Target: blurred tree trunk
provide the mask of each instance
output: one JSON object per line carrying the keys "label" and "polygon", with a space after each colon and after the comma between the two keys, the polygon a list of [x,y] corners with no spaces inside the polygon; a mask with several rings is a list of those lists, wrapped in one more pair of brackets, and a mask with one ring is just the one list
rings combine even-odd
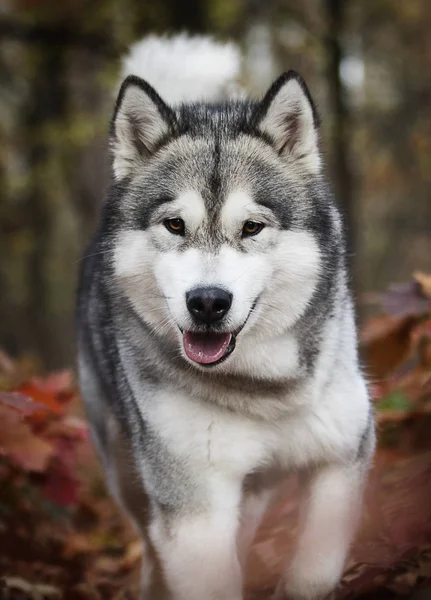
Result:
{"label": "blurred tree trunk", "polygon": [[[25,98],[15,113],[13,149],[19,165],[18,180],[12,169],[2,202],[0,280],[3,290],[0,299],[0,345],[13,354],[31,353],[47,368],[58,368],[74,362],[74,304],[79,258],[87,238],[93,230],[97,211],[108,180],[106,168],[107,158],[106,139],[109,112],[103,117],[103,127],[98,126],[104,103],[97,77],[102,70],[104,56],[91,47],[83,48],[65,35],[64,39],[38,39],[33,43],[20,45],[27,72]],[[67,32],[67,24],[59,22],[58,26]]]}
{"label": "blurred tree trunk", "polygon": [[[356,246],[356,234],[355,225],[356,219],[354,201],[354,174],[351,167],[350,158],[350,140],[352,136],[349,109],[341,76],[341,69],[343,57],[343,35],[345,31],[345,10],[346,0],[323,0],[326,14],[326,31],[325,42],[327,58],[327,74],[330,108],[332,115],[332,171],[334,175],[334,186],[337,199],[344,213],[348,233],[349,255]],[[354,275],[354,285],[357,279]]]}
{"label": "blurred tree trunk", "polygon": [[185,31],[193,33],[202,33],[207,29],[206,8],[206,3],[201,0],[168,0],[166,3],[168,8],[167,13],[169,23],[168,26],[173,31]]}
{"label": "blurred tree trunk", "polygon": [[[34,75],[30,83],[29,102],[27,106],[27,113],[24,117],[24,128],[28,134],[26,142],[27,166],[30,177],[30,187],[26,203],[32,244],[32,253],[28,262],[28,276],[29,288],[27,317],[30,321],[26,328],[31,346],[39,349],[43,356],[51,358],[59,349],[51,329],[53,324],[52,315],[46,314],[49,303],[50,287],[48,265],[50,261],[49,253],[53,250],[50,243],[55,212],[49,201],[51,194],[46,188],[49,180],[48,162],[53,149],[46,139],[46,130],[51,122],[60,127],[65,116],[66,104],[66,91],[64,87],[64,46],[52,45],[39,54],[40,60],[36,61]],[[64,336],[70,339],[65,331]]]}

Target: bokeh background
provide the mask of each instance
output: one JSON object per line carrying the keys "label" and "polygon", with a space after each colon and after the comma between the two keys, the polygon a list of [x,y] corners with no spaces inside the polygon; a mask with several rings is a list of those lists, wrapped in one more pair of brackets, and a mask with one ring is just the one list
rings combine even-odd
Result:
{"label": "bokeh background", "polygon": [[210,33],[221,39],[234,39],[244,51],[243,81],[253,94],[260,95],[279,73],[292,67],[305,76],[323,118],[322,135],[326,159],[338,198],[344,209],[351,233],[356,290],[361,308],[367,292],[382,290],[391,282],[407,280],[413,270],[429,270],[431,254],[431,3],[427,0],[204,0],[98,0],[4,0],[0,8],[0,345],[14,357],[26,353],[36,356],[44,368],[57,368],[74,363],[74,297],[79,259],[95,225],[98,210],[109,180],[108,125],[119,75],[120,60],[131,43],[150,33]]}
{"label": "bokeh background", "polygon": [[[221,40],[235,40],[244,54],[241,83],[258,97],[283,70],[296,69],[305,77],[322,116],[322,144],[335,191],[348,221],[355,290],[360,318],[360,348],[375,412],[379,445],[366,494],[363,521],[347,567],[337,600],[431,599],[431,130],[431,0],[0,0],[0,599],[137,600],[142,547],[108,496],[91,444],[74,376],[74,310],[77,275],[83,250],[94,228],[109,180],[108,126],[118,87],[121,60],[132,43],[151,33],[209,33]],[[253,544],[245,574],[246,600],[268,600],[294,547],[301,497],[297,479],[287,478],[285,492],[268,513]]]}

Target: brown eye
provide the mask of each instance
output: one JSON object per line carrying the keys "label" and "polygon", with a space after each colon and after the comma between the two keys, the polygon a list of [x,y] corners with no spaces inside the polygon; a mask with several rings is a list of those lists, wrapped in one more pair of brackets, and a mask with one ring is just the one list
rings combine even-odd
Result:
{"label": "brown eye", "polygon": [[185,232],[185,224],[183,220],[179,218],[176,218],[172,219],[167,219],[163,222],[167,230],[172,233],[176,235],[179,235],[184,236]]}
{"label": "brown eye", "polygon": [[244,223],[242,233],[242,237],[247,237],[256,235],[261,232],[264,227],[264,224],[251,221],[248,221]]}

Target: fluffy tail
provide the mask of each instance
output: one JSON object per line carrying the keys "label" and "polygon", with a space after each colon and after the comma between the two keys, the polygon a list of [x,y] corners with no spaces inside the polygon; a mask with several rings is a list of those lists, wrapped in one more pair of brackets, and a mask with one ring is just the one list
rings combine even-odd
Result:
{"label": "fluffy tail", "polygon": [[153,86],[164,100],[171,104],[200,100],[217,100],[240,93],[238,83],[241,64],[241,57],[238,47],[232,43],[220,43],[209,37],[203,36],[190,37],[183,34],[173,37],[162,37],[150,36],[132,46],[128,56],[122,61],[122,78],[132,74],[141,77]]}

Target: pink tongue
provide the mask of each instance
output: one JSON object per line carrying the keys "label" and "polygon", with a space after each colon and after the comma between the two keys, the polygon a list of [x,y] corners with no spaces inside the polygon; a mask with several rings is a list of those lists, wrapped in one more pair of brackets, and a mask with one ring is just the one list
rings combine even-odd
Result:
{"label": "pink tongue", "polygon": [[195,362],[203,364],[211,364],[223,357],[230,343],[232,337],[230,333],[219,333],[204,334],[188,332],[184,332],[183,337],[183,343],[185,352],[188,357]]}

